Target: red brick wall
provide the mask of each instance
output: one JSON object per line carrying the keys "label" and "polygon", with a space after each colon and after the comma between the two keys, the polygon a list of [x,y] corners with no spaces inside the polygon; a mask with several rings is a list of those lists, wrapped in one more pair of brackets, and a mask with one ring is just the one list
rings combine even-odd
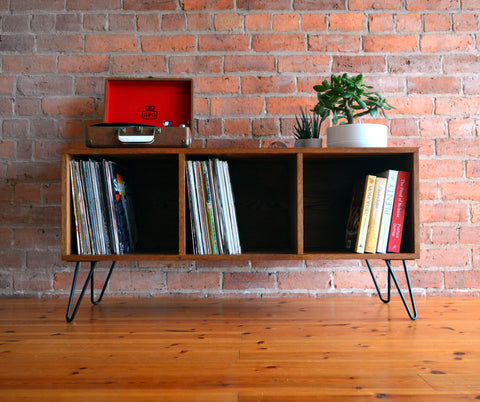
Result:
{"label": "red brick wall", "polygon": [[[248,147],[267,146],[278,139],[292,144],[292,120],[300,105],[314,105],[312,86],[334,72],[365,73],[366,81],[389,98],[396,109],[391,115],[389,145],[420,147],[421,201],[421,259],[411,263],[412,284],[420,295],[480,295],[480,96],[480,69],[479,0],[322,0],[49,0],[0,0],[1,39],[0,44],[0,295],[65,295],[69,290],[73,266],[60,260],[60,154],[63,148],[84,142],[85,127],[103,116],[103,89],[106,76],[179,76],[194,77],[195,85],[196,145],[212,147],[236,145]],[[373,286],[364,266],[355,261],[268,262],[254,261],[239,265],[224,263],[121,263],[108,290],[121,295],[212,294],[228,297],[243,295],[306,295],[371,294]]]}

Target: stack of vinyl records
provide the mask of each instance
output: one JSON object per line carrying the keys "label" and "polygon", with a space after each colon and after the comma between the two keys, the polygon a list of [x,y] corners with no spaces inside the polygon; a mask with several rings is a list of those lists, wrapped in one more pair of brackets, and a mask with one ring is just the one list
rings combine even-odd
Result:
{"label": "stack of vinyl records", "polygon": [[190,215],[193,249],[195,254],[240,254],[241,250],[233,194],[227,162],[216,159],[212,159],[204,161],[186,161],[186,173],[187,189],[190,211]]}

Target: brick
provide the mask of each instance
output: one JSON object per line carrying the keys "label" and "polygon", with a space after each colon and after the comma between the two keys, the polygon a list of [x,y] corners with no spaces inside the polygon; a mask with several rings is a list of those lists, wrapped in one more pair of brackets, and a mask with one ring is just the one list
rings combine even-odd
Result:
{"label": "brick", "polygon": [[272,22],[273,30],[282,32],[293,31],[297,31],[299,28],[299,23],[300,19],[298,14],[277,14],[272,16]]}
{"label": "brick", "polygon": [[439,53],[456,52],[473,51],[475,48],[474,36],[467,34],[434,34],[426,34],[421,36],[420,41],[420,48],[422,52],[430,53],[439,52]]}
{"label": "brick", "polygon": [[451,27],[451,18],[450,14],[441,14],[433,13],[424,15],[425,32],[431,32],[450,31]]}
{"label": "brick", "polygon": [[393,31],[395,27],[395,22],[393,14],[385,14],[372,14],[368,16],[368,28],[369,32],[376,32]]}
{"label": "brick", "polygon": [[33,292],[41,292],[48,291],[52,289],[52,278],[49,272],[33,272],[28,270],[26,271],[15,271],[13,274],[13,284],[14,290],[25,295],[29,295]]}
{"label": "brick", "polygon": [[423,223],[464,222],[468,222],[469,215],[468,206],[463,204],[454,204],[442,203],[438,204],[436,203],[434,204],[427,204],[421,206],[421,215]]}
{"label": "brick", "polygon": [[225,72],[249,72],[258,71],[275,72],[275,56],[265,55],[233,55],[231,56],[225,56]]}
{"label": "brick", "polygon": [[459,236],[460,234],[460,243],[465,245],[470,244],[477,245],[480,234],[480,227],[462,227],[461,226]]}
{"label": "brick", "polygon": [[333,56],[332,72],[337,73],[341,72],[354,73],[360,73],[358,72],[367,73],[384,72],[386,68],[385,58],[382,56]]}
{"label": "brick", "polygon": [[111,68],[113,73],[118,74],[141,74],[150,73],[167,72],[166,58],[162,55],[153,55],[149,56],[139,55],[134,55],[132,56],[112,56]]}
{"label": "brick", "polygon": [[241,81],[242,93],[246,94],[277,93],[283,93],[288,94],[295,91],[295,81],[294,77],[287,75],[281,75],[279,76],[248,76],[242,77]]}
{"label": "brick", "polygon": [[329,19],[329,31],[335,32],[336,31],[343,32],[356,31],[360,31],[364,29],[365,25],[365,15],[362,13],[340,13],[338,14],[330,14]]}
{"label": "brick", "polygon": [[[308,50],[316,52],[356,52],[360,51],[361,45],[361,40],[360,36],[356,35],[341,35],[329,34],[327,35],[308,35],[307,42],[308,40]],[[327,58],[329,56],[323,56]]]}
{"label": "brick", "polygon": [[295,33],[278,33],[274,34],[252,34],[252,50],[259,52],[266,52],[273,51],[277,52],[286,51],[305,51],[305,44],[304,35]]}
{"label": "brick", "polygon": [[438,268],[449,267],[464,267],[469,265],[470,259],[470,250],[457,249],[448,247],[450,248],[432,249],[422,250],[421,258],[417,262],[419,268],[429,267],[433,268],[434,267]]}
{"label": "brick", "polygon": [[196,93],[204,93],[227,94],[234,94],[239,92],[239,78],[230,76],[224,76],[222,77],[196,77],[194,81],[194,87]]}
{"label": "brick", "polygon": [[475,182],[457,182],[453,183],[440,183],[441,196],[443,200],[470,200],[475,201],[480,199],[480,186]]}
{"label": "brick", "polygon": [[220,276],[218,273],[206,272],[169,272],[167,275],[167,286],[169,290],[218,290],[220,285]]}
{"label": "brick", "polygon": [[[183,10],[187,11],[196,10],[226,10],[234,8],[234,4],[233,0],[180,0],[180,4]],[[241,8],[241,6],[237,5],[238,8]]]}
{"label": "brick", "polygon": [[438,192],[438,186],[436,182],[423,182],[420,188],[419,196],[420,200],[427,200],[436,201],[439,199]]}
{"label": "brick", "polygon": [[42,0],[18,0],[11,3],[14,3],[10,5],[10,10],[15,12],[16,11],[31,11],[35,10],[50,11],[59,11],[63,10],[64,6],[64,0],[52,0],[46,3]]}
{"label": "brick", "polygon": [[459,178],[463,177],[464,171],[463,165],[463,161],[452,159],[454,160],[448,160],[442,159],[440,160],[422,160],[419,162],[420,170],[420,179],[427,179],[450,178]]}
{"label": "brick", "polygon": [[239,34],[212,34],[210,35],[200,35],[198,39],[198,49],[201,51],[244,51],[248,50],[249,46],[249,39],[247,35]]}
{"label": "brick", "polygon": [[76,56],[59,56],[58,65],[58,73],[99,73],[108,71],[109,65],[109,57],[101,55],[80,55]]}
{"label": "brick", "polygon": [[448,126],[450,137],[474,137],[476,133],[475,120],[466,118],[468,119],[453,119],[448,122]]}
{"label": "brick", "polygon": [[73,116],[78,116],[93,115],[95,112],[95,107],[92,98],[70,97],[50,97],[48,98],[44,98],[42,102],[42,109],[44,113],[50,115]]}
{"label": "brick", "polygon": [[85,14],[83,20],[84,29],[90,31],[92,31],[103,32],[107,30],[107,15],[105,14],[95,13],[97,14]]}
{"label": "brick", "polygon": [[232,118],[230,119],[224,119],[224,125],[225,135],[229,137],[248,137],[250,134],[250,122],[248,118]]}
{"label": "brick", "polygon": [[306,31],[325,31],[327,28],[326,19],[326,15],[322,13],[314,13],[310,14],[301,14],[301,30],[305,32]]}
{"label": "brick", "polygon": [[393,97],[388,100],[390,104],[396,108],[390,112],[395,114],[416,115],[428,115],[433,113],[433,102],[432,98],[428,97],[420,96],[410,97]]}
{"label": "brick", "polygon": [[74,52],[79,52],[83,50],[83,39],[81,35],[67,34],[58,35],[42,34],[37,37],[37,50],[40,52],[53,52],[57,53]]}
{"label": "brick", "polygon": [[476,223],[480,222],[480,204],[479,204],[476,203],[471,206],[471,209],[472,223]]}
{"label": "brick", "polygon": [[144,52],[189,52],[195,50],[195,40],[194,36],[190,35],[172,35],[166,36],[159,37],[161,36],[143,36],[141,39],[141,47]]}
{"label": "brick", "polygon": [[136,16],[136,25],[137,31],[142,32],[155,32],[159,31],[160,22],[159,17],[158,15],[154,14],[141,14]]}
{"label": "brick", "polygon": [[410,136],[414,135],[414,136],[418,135],[417,123],[415,119],[409,118],[397,118],[391,120],[390,127],[390,135],[395,136]]}
{"label": "brick", "polygon": [[13,99],[0,98],[0,114],[3,116],[13,116],[13,109],[14,105],[13,103]]}
{"label": "brick", "polygon": [[329,57],[325,55],[298,55],[294,56],[278,56],[278,72],[282,73],[283,72],[314,72],[312,73],[321,72],[325,72],[329,71]]}
{"label": "brick", "polygon": [[14,245],[13,236],[13,230],[10,228],[0,227],[0,246],[3,247],[10,247]]}
{"label": "brick", "polygon": [[61,183],[53,183],[49,184],[44,184],[42,187],[43,192],[43,196],[45,203],[49,204],[53,203],[56,204],[60,204],[61,200],[61,192],[62,190]]}
{"label": "brick", "polygon": [[436,100],[436,108],[435,113],[438,115],[463,116],[474,116],[479,114],[480,108],[480,97],[443,97]]}
{"label": "brick", "polygon": [[28,96],[31,95],[41,96],[48,95],[73,95],[73,81],[71,77],[59,75],[58,74],[54,76],[23,76],[18,78],[17,88],[19,94]]}
{"label": "brick", "polygon": [[445,123],[444,119],[435,117],[430,117],[428,118],[423,118],[419,120],[420,135],[427,137],[441,137],[445,136],[447,132]]}
{"label": "brick", "polygon": [[13,95],[15,83],[16,83],[16,78],[13,76],[4,76],[0,77],[0,95]]}
{"label": "brick", "polygon": [[21,15],[17,14],[15,15],[3,15],[3,32],[7,33],[8,32],[23,32],[28,31],[29,27],[29,19],[27,15]]}
{"label": "brick", "polygon": [[470,160],[466,162],[466,176],[470,178],[480,178],[480,161],[474,160]]}
{"label": "brick", "polygon": [[272,273],[260,272],[255,272],[251,273],[248,272],[244,273],[225,273],[223,280],[223,290],[242,290],[265,289],[274,289],[275,285],[275,278]]}
{"label": "brick", "polygon": [[480,5],[480,4],[479,0],[463,0],[462,2],[462,6],[463,10],[473,10],[477,11],[479,9]]}
{"label": "brick", "polygon": [[330,275],[328,272],[278,272],[278,288],[281,290],[302,290],[306,289],[310,290],[321,289],[329,289],[331,284]]}
{"label": "brick", "polygon": [[25,265],[25,252],[21,250],[10,249],[8,250],[0,250],[0,268],[23,268]]}
{"label": "brick", "polygon": [[15,202],[22,203],[37,203],[41,201],[41,189],[39,183],[17,183],[15,187]]}
{"label": "brick", "polygon": [[180,30],[184,31],[186,28],[186,20],[185,15],[181,14],[166,14],[162,16],[162,24],[161,22],[162,31],[171,31]]}
{"label": "brick", "polygon": [[0,158],[4,158],[6,159],[12,157],[15,153],[16,145],[16,141],[0,140]]}
{"label": "brick", "polygon": [[198,119],[197,124],[197,136],[204,137],[216,137],[222,135],[222,119]]}
{"label": "brick", "polygon": [[316,0],[295,0],[293,5],[295,10],[346,10],[346,5],[344,0],[324,0],[320,2]]}
{"label": "brick", "polygon": [[240,14],[236,13],[224,13],[215,15],[214,20],[214,27],[216,31],[231,31],[238,30],[242,28],[242,18]]}
{"label": "brick", "polygon": [[[338,271],[333,273],[333,282],[335,289],[372,289],[374,286],[370,273],[365,271],[361,272],[353,271]],[[375,272],[375,276],[378,284],[382,289],[386,287],[386,274],[382,272]]]}
{"label": "brick", "polygon": [[18,97],[14,106],[15,110],[15,114],[18,116],[36,116],[40,114],[40,98],[24,98]]}
{"label": "brick", "polygon": [[463,289],[465,290],[473,288],[476,289],[480,288],[480,271],[476,270],[471,270],[467,271],[449,271],[445,272],[445,287],[448,289],[452,288],[455,289]]}
{"label": "brick", "polygon": [[432,230],[432,243],[438,245],[448,245],[448,244],[452,245],[457,244],[458,240],[458,229],[455,227],[433,227]]}
{"label": "brick", "polygon": [[116,10],[122,8],[121,0],[67,0],[67,10],[83,10],[87,11],[90,10],[94,11],[101,10]]}
{"label": "brick", "polygon": [[384,9],[386,10],[399,9],[403,9],[403,2],[399,2],[398,0],[349,0],[349,9],[352,10],[371,10],[369,9],[380,10]]}
{"label": "brick", "polygon": [[193,31],[198,31],[203,30],[207,31],[213,29],[213,24],[211,15],[207,13],[187,13],[187,24],[188,30]]}
{"label": "brick", "polygon": [[[165,290],[165,273],[157,270],[144,270],[140,271],[127,272],[123,271],[118,271],[113,273],[109,286],[112,291],[146,291],[148,292]],[[103,278],[99,277],[98,281],[100,284]]]}
{"label": "brick", "polygon": [[396,15],[396,26],[397,32],[417,32],[422,31],[422,19],[420,14],[412,13],[408,14]]}
{"label": "brick", "polygon": [[454,31],[477,31],[479,26],[479,19],[477,14],[469,14],[453,14],[453,27]]}
{"label": "brick", "polygon": [[82,27],[82,19],[80,14],[72,13],[67,14],[60,14],[56,15],[55,26],[55,31],[80,31]]}
{"label": "brick", "polygon": [[455,0],[438,0],[434,2],[427,0],[406,0],[406,9],[410,11],[411,10],[426,10],[430,11],[435,10],[455,10],[459,8],[458,2]]}
{"label": "brick", "polygon": [[445,55],[443,61],[444,69],[445,73],[450,74],[461,74],[470,73],[474,74],[479,71],[480,65],[480,57],[472,54],[468,54],[466,55]]}
{"label": "brick", "polygon": [[380,52],[384,53],[405,52],[417,52],[417,39],[416,35],[400,35],[396,34],[388,35],[382,34],[384,35],[368,35],[363,37],[363,47],[366,52]]}
{"label": "brick", "polygon": [[253,137],[278,135],[280,132],[280,124],[278,119],[272,118],[263,118],[259,119],[254,119],[252,123],[252,133]]}
{"label": "brick", "polygon": [[85,36],[85,51],[88,52],[100,53],[107,52],[109,53],[114,52],[138,52],[138,36],[131,34],[90,34]]}
{"label": "brick", "polygon": [[460,78],[454,77],[413,77],[408,79],[408,92],[411,93],[427,94],[428,93],[436,94],[449,93],[459,93],[461,89],[461,82]]}
{"label": "brick", "polygon": [[292,115],[298,113],[298,108],[301,104],[312,109],[315,104],[316,98],[312,97],[303,97],[287,96],[285,97],[270,97],[266,99],[266,110],[268,114],[273,115]]}
{"label": "brick", "polygon": [[463,80],[463,90],[465,95],[475,95],[479,93],[480,91],[480,77],[464,77]]}
{"label": "brick", "polygon": [[381,92],[384,96],[389,93],[395,94],[404,93],[406,85],[406,81],[405,77],[401,76],[386,76],[381,75],[377,76],[368,76],[364,77],[365,84],[373,87],[373,91]]}
{"label": "brick", "polygon": [[133,31],[135,27],[135,16],[131,15],[113,14],[108,17],[109,24],[108,22],[108,31]]}
{"label": "brick", "polygon": [[55,27],[55,14],[36,14],[32,16],[30,22],[30,29],[34,32],[38,33],[39,32],[53,32]]}
{"label": "brick", "polygon": [[260,114],[263,108],[263,99],[259,97],[223,97],[219,98],[211,98],[211,112],[213,116],[225,116],[256,115]]}
{"label": "brick", "polygon": [[75,86],[74,93],[78,95],[90,95],[102,97],[104,96],[105,84],[105,79],[102,77],[87,77],[83,76],[75,78]]}
{"label": "brick", "polygon": [[177,1],[173,0],[161,0],[157,1],[153,0],[125,0],[124,9],[128,10],[147,11],[160,11],[175,10]]}
{"label": "brick", "polygon": [[391,56],[388,58],[389,70],[390,73],[400,74],[405,73],[411,74],[416,73],[424,73],[428,70],[429,74],[441,73],[442,64],[440,56],[424,55],[410,55],[408,56]]}
{"label": "brick", "polygon": [[3,55],[2,58],[3,71],[7,73],[50,73],[56,71],[56,56],[31,56],[9,55]]}
{"label": "brick", "polygon": [[265,31],[271,29],[271,19],[270,14],[262,13],[257,14],[249,14],[245,15],[245,29],[248,31]]}
{"label": "brick", "polygon": [[2,40],[0,43],[0,52],[10,52],[29,53],[34,51],[35,41],[33,35],[25,34],[21,34],[16,33],[12,34],[2,34]]}
{"label": "brick", "polygon": [[236,3],[238,9],[255,10],[285,10],[291,8],[291,0],[237,0]]}

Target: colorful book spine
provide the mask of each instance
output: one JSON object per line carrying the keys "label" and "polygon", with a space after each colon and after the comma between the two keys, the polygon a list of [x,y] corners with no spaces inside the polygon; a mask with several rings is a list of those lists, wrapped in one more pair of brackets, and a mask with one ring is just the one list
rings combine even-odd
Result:
{"label": "colorful book spine", "polygon": [[359,229],[354,251],[357,253],[364,253],[365,249],[365,245],[370,215],[373,199],[376,177],[373,175],[367,175],[365,182],[364,192],[360,217]]}
{"label": "colorful book spine", "polygon": [[399,171],[398,174],[397,183],[394,202],[388,243],[387,252],[398,253],[400,252],[402,235],[403,231],[406,206],[407,202],[410,177],[410,172]]}
{"label": "colorful book spine", "polygon": [[382,177],[377,177],[375,183],[375,187],[369,222],[366,241],[365,246],[365,253],[375,253],[376,251],[380,226],[385,194],[387,179]]}
{"label": "colorful book spine", "polygon": [[378,174],[379,177],[383,177],[387,179],[384,202],[377,245],[377,253],[386,253],[390,228],[392,214],[398,175],[398,170],[389,170]]}

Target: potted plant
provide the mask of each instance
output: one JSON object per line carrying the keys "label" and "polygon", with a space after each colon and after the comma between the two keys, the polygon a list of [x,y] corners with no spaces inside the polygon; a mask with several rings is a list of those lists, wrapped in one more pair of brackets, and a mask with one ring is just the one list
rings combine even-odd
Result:
{"label": "potted plant", "polygon": [[295,133],[295,147],[321,147],[322,143],[322,139],[320,137],[320,131],[322,123],[325,119],[315,113],[310,113],[306,111],[300,106],[300,115],[296,115],[296,122],[294,127]]}
{"label": "potted plant", "polygon": [[[363,84],[363,74],[349,77],[345,72],[343,75],[332,75],[330,81],[325,80],[319,85],[313,87],[317,94],[318,104],[314,107],[313,112],[319,115],[322,119],[326,119],[331,113],[334,126],[327,129],[327,147],[385,147],[387,143],[387,126],[380,124],[355,124],[357,118],[368,115],[373,118],[377,117],[379,110],[388,121],[386,111],[394,108],[379,93],[369,91],[373,87]],[[338,125],[340,119],[346,119]]]}

